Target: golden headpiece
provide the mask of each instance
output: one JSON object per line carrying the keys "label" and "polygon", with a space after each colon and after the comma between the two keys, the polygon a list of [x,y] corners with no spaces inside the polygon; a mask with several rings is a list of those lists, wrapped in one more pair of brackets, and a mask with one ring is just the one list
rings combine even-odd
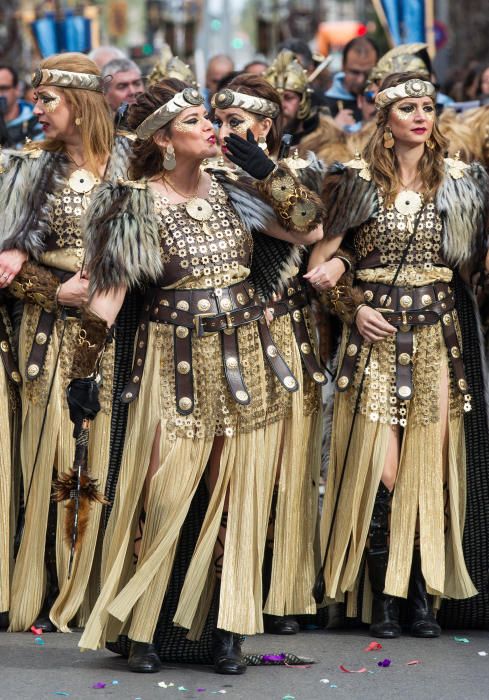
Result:
{"label": "golden headpiece", "polygon": [[368,77],[368,82],[375,82],[380,83],[389,75],[394,73],[409,72],[414,72],[423,74],[426,78],[430,79],[430,71],[424,59],[418,54],[428,48],[427,43],[400,44],[384,54],[373,68]]}
{"label": "golden headpiece", "polygon": [[105,82],[106,82],[102,76],[89,73],[85,73],[52,69],[42,69],[38,68],[32,75],[31,82],[34,89],[42,85],[49,85],[58,87],[89,90],[97,92],[103,93]]}
{"label": "golden headpiece", "polygon": [[168,123],[184,110],[193,106],[197,106],[204,103],[204,99],[197,89],[189,87],[178,93],[166,103],[157,109],[152,113],[136,128],[135,132],[138,138],[142,140],[146,139]]}
{"label": "golden headpiece", "polygon": [[211,100],[212,108],[227,109],[231,107],[240,108],[252,113],[259,114],[273,119],[277,117],[280,111],[280,106],[274,102],[263,98],[253,96],[243,93],[233,91],[226,88],[214,94]]}
{"label": "golden headpiece", "polygon": [[287,90],[298,93],[302,96],[297,115],[298,118],[302,120],[308,117],[311,111],[311,102],[310,95],[312,91],[309,86],[309,82],[307,73],[297,59],[296,55],[292,51],[284,49],[277,56],[273,63],[264,74],[265,79],[279,92]]}
{"label": "golden headpiece", "polygon": [[375,103],[378,110],[382,109],[397,101],[410,97],[415,97],[417,98],[426,96],[433,97],[435,93],[435,86],[430,82],[414,78],[395,86],[387,88],[379,92],[375,99]]}
{"label": "golden headpiece", "polygon": [[148,84],[152,85],[166,78],[173,78],[178,79],[194,87],[198,87],[195,75],[189,65],[184,63],[178,56],[174,56],[169,46],[166,43],[162,48],[160,57],[150,74],[148,78]]}

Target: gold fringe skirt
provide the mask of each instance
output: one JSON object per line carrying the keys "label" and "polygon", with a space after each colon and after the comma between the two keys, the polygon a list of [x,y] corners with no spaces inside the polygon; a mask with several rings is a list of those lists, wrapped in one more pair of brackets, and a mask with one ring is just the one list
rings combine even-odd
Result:
{"label": "gold fringe skirt", "polygon": [[[75,442],[72,436],[73,430],[65,397],[75,340],[79,327],[78,319],[67,319],[60,352],[60,340],[63,329],[63,321],[57,321],[50,339],[44,367],[39,377],[32,381],[24,380],[22,391],[21,459],[24,488],[27,505],[23,533],[13,575],[11,598],[10,631],[28,630],[38,616],[43,604],[46,586],[45,554],[47,525],[54,468],[61,473],[70,472],[73,463]],[[61,502],[57,507],[56,562],[59,594],[50,612],[53,623],[63,632],[69,632],[68,623],[75,618],[87,595],[99,530],[102,505],[92,504],[89,522],[75,557],[71,576],[68,580],[68,566],[70,547],[65,535],[65,507]],[[112,347],[104,356],[101,371],[104,383],[101,393],[101,411],[91,426],[88,460],[91,475],[98,480],[100,491],[104,490],[108,466],[110,438],[110,410],[112,391],[111,385],[113,354]],[[19,355],[20,369],[26,368],[40,309],[26,304],[20,330]],[[59,351],[59,358],[48,404],[49,389]],[[40,433],[45,412],[46,418],[42,437]]]}
{"label": "gold fringe skirt", "polygon": [[[263,632],[262,609],[262,567],[269,513],[280,450],[279,420],[290,413],[290,397],[269,374],[262,355],[256,323],[237,329],[243,377],[251,397],[249,406],[240,406],[233,401],[228,391],[222,365],[219,334],[193,339],[194,411],[190,416],[181,416],[176,412],[173,361],[173,327],[150,323],[146,360],[138,399],[130,406],[124,451],[115,500],[104,542],[102,573],[103,586],[80,642],[82,648],[96,649],[125,631],[132,640],[151,643],[170,576],[180,532],[197,487],[204,474],[216,435],[224,436],[218,477],[184,584],[174,622],[190,630],[190,638],[197,638],[207,613],[214,584],[213,557],[226,497],[228,514],[221,586],[218,626],[240,634]],[[159,444],[159,467],[150,480],[148,492],[143,494],[155,434],[159,425],[161,429]],[[144,497],[146,516],[137,566],[133,564],[134,542]]]}
{"label": "gold fringe skirt", "polygon": [[[368,349],[364,346],[352,387],[344,393],[337,393],[335,399],[330,459],[321,529],[323,551],[332,527],[331,542],[325,568],[326,595],[331,600],[341,601],[348,597],[347,615],[357,615],[357,593],[372,512],[385,461],[392,423],[400,423],[404,428],[400,459],[391,507],[389,559],[385,585],[385,594],[400,597],[407,596],[415,536],[418,529],[423,574],[429,594],[464,599],[477,594],[466,568],[462,547],[466,494],[463,400],[455,390],[440,325],[415,328],[415,348],[413,362],[413,399],[400,408],[395,406],[395,341],[390,338],[375,344],[360,403],[360,411],[356,416],[335,521],[331,520],[353,420],[353,408]],[[449,379],[448,440],[448,465],[443,464],[439,398],[442,377]],[[364,621],[369,621],[370,594],[367,580],[364,598]],[[347,338],[345,330],[342,346],[343,355]],[[443,502],[446,494],[448,498],[448,506]]]}
{"label": "gold fringe skirt", "polygon": [[10,605],[10,582],[13,565],[13,544],[17,511],[17,487],[14,470],[15,462],[14,448],[16,438],[14,434],[18,407],[14,392],[3,368],[0,368],[0,424],[2,428],[0,432],[0,612],[8,612]]}

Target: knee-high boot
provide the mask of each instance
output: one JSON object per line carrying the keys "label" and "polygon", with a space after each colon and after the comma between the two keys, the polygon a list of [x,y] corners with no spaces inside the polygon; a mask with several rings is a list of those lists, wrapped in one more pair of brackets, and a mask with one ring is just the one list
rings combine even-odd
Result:
{"label": "knee-high boot", "polygon": [[408,598],[408,604],[410,632],[413,636],[423,638],[432,638],[439,637],[441,633],[441,629],[435,618],[432,607],[432,597],[427,594],[425,581],[422,574],[420,550],[416,547],[413,552],[413,557],[409,587]]}
{"label": "knee-high boot", "polygon": [[56,562],[56,542],[57,520],[57,504],[51,503],[49,507],[49,511],[46,536],[45,556],[46,576],[46,589],[43,606],[39,615],[34,624],[38,628],[42,629],[45,633],[50,632],[55,632],[56,628],[49,618],[49,612],[59,593],[59,591]]}
{"label": "knee-high boot", "polygon": [[374,636],[384,638],[394,638],[400,636],[401,632],[399,621],[399,603],[395,597],[384,594],[385,580],[389,556],[388,541],[389,517],[391,493],[381,481],[376,497],[369,532],[369,547],[367,551],[367,561],[370,581],[373,595],[372,620],[370,627],[370,633]]}

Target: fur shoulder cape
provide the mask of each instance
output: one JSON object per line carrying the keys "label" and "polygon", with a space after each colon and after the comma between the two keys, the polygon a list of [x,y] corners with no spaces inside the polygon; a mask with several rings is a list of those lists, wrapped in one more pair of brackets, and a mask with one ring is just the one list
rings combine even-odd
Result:
{"label": "fur shoulder cape", "polygon": [[[123,285],[129,289],[150,284],[160,284],[164,273],[160,252],[158,228],[154,211],[154,197],[151,190],[144,181],[104,182],[93,195],[85,220],[85,236],[87,268],[90,275],[90,292],[103,292]],[[251,270],[251,276],[256,290],[263,299],[269,299],[273,292],[279,291],[300,261],[301,247],[265,235],[267,228],[276,222],[273,209],[261,199],[251,183],[223,170],[212,171],[225,190],[244,227],[253,235],[254,243]]]}
{"label": "fur shoulder cape", "polygon": [[[458,268],[465,264],[473,268],[478,266],[487,248],[489,193],[489,177],[482,166],[478,163],[467,164],[448,158],[445,161],[445,176],[436,196],[436,206],[443,222],[443,237],[442,248],[444,257],[452,267]],[[367,163],[358,159],[345,164],[335,163],[329,168],[325,179],[323,195],[326,208],[326,215],[324,225],[325,235],[329,238],[346,233],[377,216],[378,208],[377,189],[370,176]]]}
{"label": "fur shoulder cape", "polygon": [[[2,166],[3,173],[0,180],[0,210],[2,214],[0,221],[0,250],[17,249],[25,251],[36,260],[44,250],[45,241],[50,232],[49,227],[49,214],[54,194],[63,184],[68,166],[68,161],[63,154],[45,151],[39,148],[31,148],[21,151],[10,151],[5,153]],[[107,177],[111,179],[124,176],[126,172],[131,141],[122,136],[117,136],[107,171]]]}

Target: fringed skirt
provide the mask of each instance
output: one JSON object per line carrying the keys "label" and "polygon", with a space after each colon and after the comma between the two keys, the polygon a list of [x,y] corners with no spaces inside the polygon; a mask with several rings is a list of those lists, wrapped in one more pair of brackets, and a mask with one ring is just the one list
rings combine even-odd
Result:
{"label": "fringed skirt", "polygon": [[[46,586],[45,552],[53,473],[69,473],[73,464],[75,441],[65,396],[79,324],[78,319],[69,319],[65,322],[58,320],[50,337],[43,369],[36,380],[24,379],[22,389],[21,462],[26,507],[25,520],[21,542],[15,565],[12,584],[10,626],[11,631],[28,630],[41,610]],[[56,563],[59,594],[49,614],[53,622],[62,632],[69,631],[68,625],[82,608],[86,613],[87,600],[94,594],[88,590],[100,527],[101,505],[97,503],[91,506],[88,522],[82,541],[79,541],[71,575],[68,580],[68,566],[71,542],[66,529],[66,509],[64,503],[57,505],[56,548]],[[110,431],[110,408],[112,400],[112,385],[113,347],[104,356],[101,368],[103,382],[100,395],[102,409],[90,428],[88,463],[91,476],[97,480],[100,491],[104,491],[109,455]],[[39,307],[26,304],[20,329],[19,360],[21,373],[26,366],[33,342],[39,316]]]}
{"label": "fringed skirt", "polygon": [[[326,594],[329,599],[340,601],[348,598],[347,615],[355,616],[363,560],[375,498],[381,478],[391,431],[400,427],[403,431],[399,466],[391,506],[389,558],[385,587],[385,594],[401,597],[407,596],[413,548],[418,537],[424,576],[429,594],[463,599],[477,594],[465,566],[462,545],[466,496],[464,416],[463,397],[456,391],[440,324],[414,328],[413,380],[414,392],[411,401],[399,401],[395,395],[395,339],[389,338],[374,344],[370,364],[366,372],[359,412],[355,417],[353,411],[369,347],[363,346],[351,388],[335,397],[332,437],[329,468],[321,528],[323,550],[333,527],[325,571]],[[440,417],[440,382],[449,380],[448,415],[448,458],[444,466]],[[367,579],[364,589],[364,620],[369,622],[370,590]],[[346,448],[354,425],[341,491],[338,498],[338,487],[345,459]],[[339,497],[335,520],[331,521],[334,505]],[[348,335],[345,328],[342,346],[343,355]]]}

